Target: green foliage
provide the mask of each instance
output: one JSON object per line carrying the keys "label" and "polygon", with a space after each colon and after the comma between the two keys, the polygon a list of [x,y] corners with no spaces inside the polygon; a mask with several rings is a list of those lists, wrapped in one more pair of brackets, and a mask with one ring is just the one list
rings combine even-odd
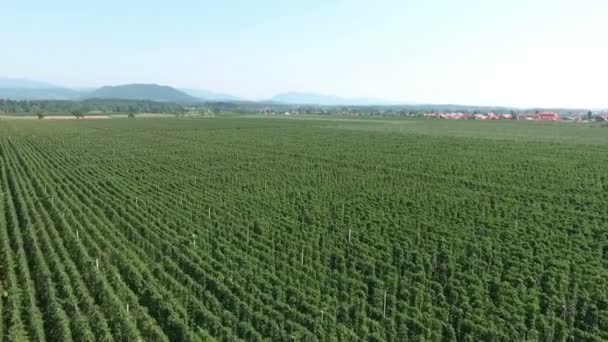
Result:
{"label": "green foliage", "polygon": [[417,120],[325,120],[228,118],[184,119],[109,120],[89,121],[3,120],[0,131],[0,340],[98,340],[193,341],[197,340],[398,341],[598,341],[608,339],[608,187],[605,131],[582,126],[518,122],[490,123]]}
{"label": "green foliage", "polygon": [[74,117],[79,118],[85,117],[84,116],[84,114],[82,110],[80,109],[75,109],[71,111],[71,113]]}
{"label": "green foliage", "polygon": [[136,100],[93,99],[76,102],[72,101],[41,100],[37,101],[26,101],[4,100],[0,99],[0,113],[28,115],[38,115],[42,113],[46,115],[58,114],[63,115],[77,111],[85,114],[89,112],[99,112],[107,114],[153,113],[166,113],[183,112],[183,108],[179,105],[171,103]]}

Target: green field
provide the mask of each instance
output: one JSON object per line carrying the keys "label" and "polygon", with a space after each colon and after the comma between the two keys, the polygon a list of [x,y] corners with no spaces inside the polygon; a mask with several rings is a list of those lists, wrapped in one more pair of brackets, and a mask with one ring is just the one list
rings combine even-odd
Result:
{"label": "green field", "polygon": [[514,122],[364,119],[218,117],[206,119],[24,120],[0,120],[0,341],[193,341],[198,340],[353,341],[607,341],[608,337],[608,129],[591,125]]}

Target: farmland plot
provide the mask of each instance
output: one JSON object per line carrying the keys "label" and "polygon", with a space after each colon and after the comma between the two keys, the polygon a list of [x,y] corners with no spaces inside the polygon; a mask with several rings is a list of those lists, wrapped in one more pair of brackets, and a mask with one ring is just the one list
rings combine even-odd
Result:
{"label": "farmland plot", "polygon": [[156,119],[81,121],[3,121],[0,127],[0,340],[94,341],[99,340],[191,341],[200,340],[308,340],[371,341],[566,340],[600,341],[608,338],[608,186],[606,138],[602,129],[547,125],[480,123],[410,122],[406,124],[312,120],[217,118],[213,119]]}

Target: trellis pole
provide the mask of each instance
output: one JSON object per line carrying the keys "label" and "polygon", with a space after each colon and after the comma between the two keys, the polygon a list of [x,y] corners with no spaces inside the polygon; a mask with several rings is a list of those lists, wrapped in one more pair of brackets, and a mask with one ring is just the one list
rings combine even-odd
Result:
{"label": "trellis pole", "polygon": [[387,292],[385,289],[384,294],[384,299],[383,303],[384,301],[383,310],[383,318],[386,318],[386,314],[387,298]]}

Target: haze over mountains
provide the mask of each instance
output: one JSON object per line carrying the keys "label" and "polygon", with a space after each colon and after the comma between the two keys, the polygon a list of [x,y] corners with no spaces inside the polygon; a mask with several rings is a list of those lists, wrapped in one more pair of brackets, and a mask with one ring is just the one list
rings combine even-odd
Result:
{"label": "haze over mountains", "polygon": [[80,92],[45,82],[13,78],[0,78],[0,98],[6,99],[23,100],[43,100],[47,99],[64,100],[70,100],[78,98]]}
{"label": "haze over mountains", "polygon": [[10,88],[33,89],[41,89],[56,88],[60,88],[59,86],[44,82],[21,79],[15,78],[0,78],[0,88]]}
{"label": "haze over mountains", "polygon": [[[149,100],[163,102],[189,103],[221,100],[221,94],[217,94],[201,90],[192,90],[192,94],[168,86],[164,86],[153,84],[133,84],[114,86],[105,86],[98,88],[84,88],[74,89],[58,86],[50,83],[30,80],[11,78],[0,78],[0,98],[4,99],[25,100],[82,100],[91,98],[110,99]],[[200,96],[202,93],[209,96]]]}
{"label": "haze over mountains", "polygon": [[179,90],[191,96],[198,98],[204,99],[210,101],[246,101],[248,100],[233,95],[215,92],[206,90],[198,89],[185,89],[179,88]]}
{"label": "haze over mountains", "polygon": [[393,102],[381,99],[369,98],[346,98],[329,95],[325,95],[313,93],[289,92],[276,95],[269,100],[269,101],[287,104],[319,105],[330,106],[350,105],[353,106],[382,105],[389,105],[406,104],[402,103]]}
{"label": "haze over mountains", "polygon": [[[115,86],[104,86],[96,89],[86,88],[68,88],[45,82],[13,78],[0,78],[0,99],[27,100],[80,100],[92,98],[112,99],[147,100],[163,102],[190,103],[209,101],[219,101],[226,102],[249,101],[237,96],[200,89],[176,88],[153,84],[131,84]],[[288,92],[276,95],[267,100],[259,101],[264,102],[286,104],[335,106],[342,105],[388,105],[401,104],[380,99],[366,98],[346,98],[312,93]]]}

